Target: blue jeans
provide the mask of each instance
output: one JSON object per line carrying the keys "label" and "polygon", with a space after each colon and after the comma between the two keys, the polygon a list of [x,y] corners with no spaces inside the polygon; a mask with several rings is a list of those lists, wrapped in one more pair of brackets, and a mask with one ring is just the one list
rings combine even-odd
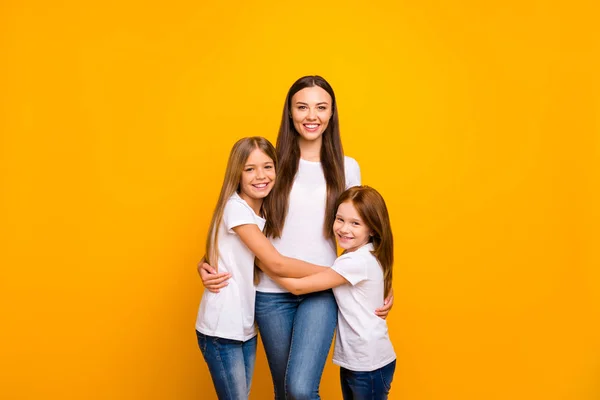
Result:
{"label": "blue jeans", "polygon": [[290,293],[272,293],[256,292],[255,317],[264,346],[274,386],[275,399],[320,399],[319,388],[321,377],[337,324],[337,304],[331,290],[297,296]]}
{"label": "blue jeans", "polygon": [[386,400],[390,391],[396,364],[395,360],[385,366],[373,371],[363,372],[353,371],[340,367],[340,375],[343,397],[344,400]]}
{"label": "blue jeans", "polygon": [[257,343],[257,336],[244,342],[204,335],[196,330],[198,344],[208,366],[218,398],[229,400],[248,399],[254,369]]}

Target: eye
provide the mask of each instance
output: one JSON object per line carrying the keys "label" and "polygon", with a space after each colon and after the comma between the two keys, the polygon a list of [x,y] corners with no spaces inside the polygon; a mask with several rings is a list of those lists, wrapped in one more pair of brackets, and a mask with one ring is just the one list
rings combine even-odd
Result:
{"label": "eye", "polygon": [[273,167],[274,166],[268,165],[264,167],[267,169],[272,169]]}
{"label": "eye", "polygon": [[337,216],[336,221],[341,222],[343,222],[343,219],[338,217]]}
{"label": "eye", "polygon": [[249,168],[244,169],[245,172],[250,172],[254,170],[255,169],[251,167]]}
{"label": "eye", "polygon": [[307,109],[307,106],[301,105],[302,106],[298,106],[298,108],[299,110],[303,110]]}
{"label": "eye", "polygon": [[319,106],[318,109],[322,111],[327,110],[327,107],[325,106]]}
{"label": "eye", "polygon": [[360,223],[358,222],[353,222],[352,224],[355,226],[360,226]]}

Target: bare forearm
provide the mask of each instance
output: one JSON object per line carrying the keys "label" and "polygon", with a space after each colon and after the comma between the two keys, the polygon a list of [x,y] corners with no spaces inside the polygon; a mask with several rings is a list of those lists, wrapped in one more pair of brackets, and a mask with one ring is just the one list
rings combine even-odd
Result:
{"label": "bare forearm", "polygon": [[284,257],[284,267],[279,275],[283,277],[292,278],[300,278],[316,274],[328,269],[328,267],[318,265],[299,260],[294,258]]}
{"label": "bare forearm", "polygon": [[327,267],[320,266],[302,261],[297,259],[282,256],[274,262],[264,262],[260,259],[257,266],[272,278],[279,277],[300,278],[321,272],[327,269]]}
{"label": "bare forearm", "polygon": [[258,261],[257,265],[266,273],[270,276],[297,277],[302,277],[317,273],[328,268],[319,266],[281,255],[263,234],[256,225],[250,224],[236,226],[233,229],[240,237],[244,243],[255,255]]}
{"label": "bare forearm", "polygon": [[285,278],[278,276],[271,276],[271,278],[279,285],[286,290],[293,294],[298,294],[296,293],[295,293],[293,281],[297,280],[293,278]]}
{"label": "bare forearm", "polygon": [[335,271],[330,268],[325,268],[323,272],[300,278],[289,278],[278,276],[273,278],[275,281],[287,290],[296,295],[320,291],[336,287],[348,283],[345,278]]}
{"label": "bare forearm", "polygon": [[280,285],[291,293],[297,295],[299,295],[312,292],[306,283],[306,278],[294,278],[275,276],[271,278]]}

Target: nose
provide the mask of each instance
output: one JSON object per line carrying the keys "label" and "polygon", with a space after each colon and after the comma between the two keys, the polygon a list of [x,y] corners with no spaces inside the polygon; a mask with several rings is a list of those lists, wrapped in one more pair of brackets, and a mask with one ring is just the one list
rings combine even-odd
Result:
{"label": "nose", "polygon": [[315,120],[317,115],[317,113],[315,109],[313,107],[311,110],[310,108],[307,117],[307,119],[311,120]]}
{"label": "nose", "polygon": [[261,180],[265,178],[265,172],[263,168],[257,168],[256,173],[256,179]]}

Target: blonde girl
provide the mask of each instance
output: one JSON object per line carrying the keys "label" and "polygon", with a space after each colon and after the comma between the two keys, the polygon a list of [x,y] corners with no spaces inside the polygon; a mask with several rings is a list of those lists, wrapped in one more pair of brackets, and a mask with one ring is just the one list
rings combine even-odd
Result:
{"label": "blonde girl", "polygon": [[227,272],[233,275],[229,282],[229,290],[216,294],[205,290],[199,308],[196,324],[196,332],[199,346],[209,369],[219,399],[246,399],[249,393],[255,360],[257,333],[254,321],[255,288],[253,283],[254,255],[246,246],[236,232],[242,227],[250,225],[260,232],[264,228],[265,221],[262,209],[263,200],[271,191],[275,181],[276,152],[271,143],[262,137],[248,137],[238,141],[231,150],[221,191],[212,219],[206,243],[206,259],[221,272]]}
{"label": "blonde girl", "polygon": [[230,276],[226,290],[215,293],[205,290],[200,305],[196,322],[196,331],[199,346],[209,369],[219,399],[235,400],[248,398],[254,369],[257,335],[254,319],[256,289],[253,278],[255,254],[275,271],[287,266],[295,271],[287,276],[303,276],[320,271],[322,267],[281,256],[261,231],[265,225],[263,202],[269,194],[275,182],[276,153],[271,143],[262,137],[248,137],[240,140],[232,147],[221,192],[211,222],[206,244],[206,260],[220,272]]}

